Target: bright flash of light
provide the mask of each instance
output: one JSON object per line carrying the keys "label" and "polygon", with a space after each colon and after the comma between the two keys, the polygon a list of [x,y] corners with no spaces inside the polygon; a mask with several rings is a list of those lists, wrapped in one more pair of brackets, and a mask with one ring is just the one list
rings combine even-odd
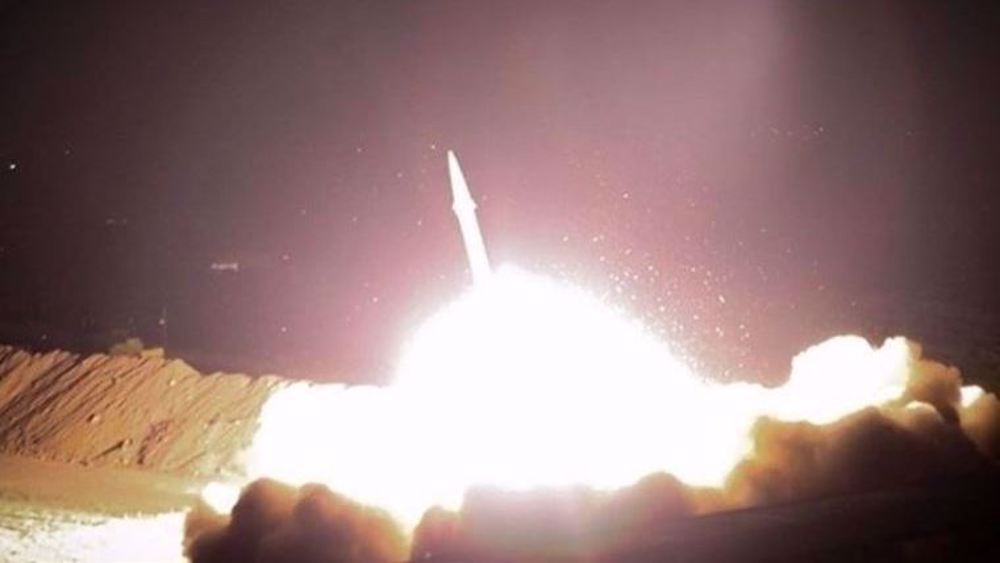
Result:
{"label": "bright flash of light", "polygon": [[878,349],[859,337],[841,335],[797,355],[787,384],[771,389],[749,383],[719,384],[697,377],[667,345],[635,321],[578,288],[509,267],[499,271],[429,319],[406,346],[394,384],[385,388],[296,384],[280,390],[266,403],[247,464],[250,477],[268,476],[294,484],[320,482],[359,501],[385,508],[411,527],[431,505],[457,508],[469,486],[488,485],[511,489],[582,484],[602,490],[623,487],[648,474],[663,470],[692,485],[718,486],[751,449],[750,426],[761,416],[826,423],[862,408],[896,399],[902,394],[915,352],[904,338],[891,339]]}

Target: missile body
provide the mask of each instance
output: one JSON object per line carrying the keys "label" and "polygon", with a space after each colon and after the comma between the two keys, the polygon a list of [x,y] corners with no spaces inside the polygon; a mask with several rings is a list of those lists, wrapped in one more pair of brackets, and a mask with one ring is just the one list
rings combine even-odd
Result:
{"label": "missile body", "polygon": [[457,218],[469,262],[474,285],[480,285],[489,279],[491,272],[485,246],[475,212],[476,205],[470,194],[469,189],[454,152],[448,150],[448,167],[453,199],[453,210]]}

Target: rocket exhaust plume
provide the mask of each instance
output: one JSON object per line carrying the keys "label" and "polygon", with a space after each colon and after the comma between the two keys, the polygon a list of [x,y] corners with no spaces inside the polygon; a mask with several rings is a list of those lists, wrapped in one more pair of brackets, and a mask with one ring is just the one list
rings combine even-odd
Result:
{"label": "rocket exhaust plume", "polygon": [[[392,384],[388,387],[298,384],[279,389],[266,404],[246,463],[249,478],[270,477],[289,484],[322,483],[335,495],[388,511],[406,530],[413,530],[427,510],[436,506],[452,511],[469,509],[469,492],[488,486],[514,496],[542,488],[585,487],[605,496],[634,486],[673,490],[670,480],[642,484],[646,476],[667,472],[692,498],[690,509],[699,512],[849,492],[896,483],[916,484],[928,476],[955,475],[951,467],[996,467],[1000,446],[1000,400],[976,387],[963,387],[957,370],[922,358],[920,346],[896,336],[877,348],[859,336],[839,336],[805,350],[793,360],[787,383],[771,388],[749,383],[720,383],[696,374],[666,343],[638,322],[580,288],[507,266],[491,270],[469,190],[454,152],[447,157],[455,209],[475,284],[419,327],[405,347]],[[342,500],[322,494],[323,502],[338,507]],[[295,505],[297,493],[287,493],[287,506]]]}
{"label": "rocket exhaust plume", "polygon": [[485,246],[476,215],[476,204],[472,198],[466,181],[454,151],[448,150],[448,168],[453,201],[452,208],[458,221],[474,284],[480,285],[489,278],[491,272]]}

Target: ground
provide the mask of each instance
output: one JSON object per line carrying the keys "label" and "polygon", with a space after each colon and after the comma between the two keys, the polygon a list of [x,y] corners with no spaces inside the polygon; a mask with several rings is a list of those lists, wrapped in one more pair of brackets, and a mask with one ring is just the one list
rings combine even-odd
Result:
{"label": "ground", "polygon": [[181,543],[184,514],[195,500],[201,484],[195,479],[123,468],[90,468],[0,455],[0,561],[22,562],[83,561],[122,563],[183,561]]}

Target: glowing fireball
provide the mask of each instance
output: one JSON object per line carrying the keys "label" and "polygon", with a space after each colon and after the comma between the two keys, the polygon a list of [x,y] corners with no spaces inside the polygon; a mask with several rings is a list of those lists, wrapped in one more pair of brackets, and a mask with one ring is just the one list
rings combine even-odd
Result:
{"label": "glowing fireball", "polygon": [[[388,387],[296,384],[277,391],[265,406],[247,464],[249,477],[269,476],[294,484],[320,482],[359,501],[385,508],[411,527],[430,506],[458,507],[466,490],[477,484],[511,489],[582,484],[601,490],[623,487],[650,473],[666,470],[691,485],[720,485],[736,464],[751,450],[750,429],[759,416],[827,423],[869,405],[878,405],[901,397],[916,353],[905,339],[895,337],[876,349],[861,337],[841,336],[809,349],[794,359],[788,383],[775,389],[747,383],[721,384],[698,378],[667,345],[642,326],[579,288],[512,268],[503,268],[434,315],[415,333],[405,349],[394,383]],[[976,390],[964,391],[965,400],[975,400]]]}

